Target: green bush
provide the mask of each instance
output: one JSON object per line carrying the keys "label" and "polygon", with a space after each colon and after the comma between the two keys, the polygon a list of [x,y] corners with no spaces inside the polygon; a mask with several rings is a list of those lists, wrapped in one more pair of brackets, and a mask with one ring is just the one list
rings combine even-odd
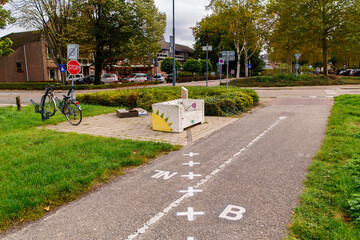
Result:
{"label": "green bush", "polygon": [[[46,86],[50,84],[55,84],[59,82],[34,82],[32,83],[0,83],[0,89],[7,90],[44,90]],[[102,89],[121,88],[133,86],[144,85],[153,85],[158,84],[154,81],[149,81],[145,82],[134,82],[124,83],[114,84],[92,85],[75,85],[75,89],[78,90]],[[60,84],[56,89],[67,90],[70,88],[70,85],[64,85]]]}
{"label": "green bush", "polygon": [[[210,116],[227,116],[237,114],[249,110],[254,104],[258,103],[259,97],[255,91],[247,89],[241,89],[233,87],[227,89],[223,87],[187,87],[189,91],[189,98],[196,99],[204,99],[205,103],[205,115]],[[136,102],[136,106],[151,112],[152,104],[177,99],[181,97],[181,87],[159,87],[155,88],[133,89],[101,92],[82,94],[77,94],[77,100],[83,103],[109,106],[128,107],[132,107],[129,103],[133,98]]]}
{"label": "green bush", "polygon": [[[304,75],[298,75],[298,78],[294,75],[288,74],[279,74],[271,76],[259,76],[250,78],[240,79],[235,79],[228,84],[232,86],[243,87],[274,87],[297,86],[307,86],[328,85],[332,85],[355,84],[360,84],[359,80],[355,78],[346,78],[330,76]],[[225,83],[220,84],[225,86]]]}

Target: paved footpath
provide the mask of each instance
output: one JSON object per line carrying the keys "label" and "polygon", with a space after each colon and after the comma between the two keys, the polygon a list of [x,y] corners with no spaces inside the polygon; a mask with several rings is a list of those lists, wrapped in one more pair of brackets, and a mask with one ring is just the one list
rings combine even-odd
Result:
{"label": "paved footpath", "polygon": [[153,240],[158,239],[183,240],[193,240],[280,239],[285,236],[286,226],[289,223],[292,209],[298,202],[298,197],[302,190],[302,184],[312,158],[321,145],[327,121],[332,104],[332,97],[341,93],[340,89],[330,88],[307,89],[295,90],[291,89],[269,92],[265,90],[259,90],[259,94],[266,97],[267,105],[248,115],[179,150],[152,161],[149,165],[137,168],[97,190],[49,214],[42,219],[2,235],[2,239],[129,239]]}

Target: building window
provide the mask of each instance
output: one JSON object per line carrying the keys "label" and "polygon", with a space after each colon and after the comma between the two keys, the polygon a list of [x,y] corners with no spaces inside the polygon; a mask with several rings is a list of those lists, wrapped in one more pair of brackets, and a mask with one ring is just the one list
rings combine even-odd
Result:
{"label": "building window", "polygon": [[16,66],[17,72],[22,72],[22,66],[21,62],[16,62]]}
{"label": "building window", "polygon": [[58,80],[58,78],[57,69],[51,69],[50,67],[49,72],[49,79],[52,80]]}

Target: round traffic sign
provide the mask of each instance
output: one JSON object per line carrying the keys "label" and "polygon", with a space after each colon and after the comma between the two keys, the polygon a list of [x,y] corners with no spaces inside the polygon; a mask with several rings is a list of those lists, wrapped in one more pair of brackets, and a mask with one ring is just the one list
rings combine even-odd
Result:
{"label": "round traffic sign", "polygon": [[224,64],[224,62],[223,58],[220,58],[219,61],[220,64]]}
{"label": "round traffic sign", "polygon": [[72,60],[68,62],[67,65],[67,69],[70,74],[75,75],[79,73],[81,69],[81,67],[78,61],[74,60]]}

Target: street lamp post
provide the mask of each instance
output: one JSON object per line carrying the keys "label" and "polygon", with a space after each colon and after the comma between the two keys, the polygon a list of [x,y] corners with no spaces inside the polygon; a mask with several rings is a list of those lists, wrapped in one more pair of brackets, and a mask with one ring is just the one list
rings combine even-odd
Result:
{"label": "street lamp post", "polygon": [[173,86],[177,85],[176,84],[176,69],[175,52],[176,52],[175,49],[175,0],[173,0],[173,36],[172,47],[173,53],[172,51],[173,59]]}

